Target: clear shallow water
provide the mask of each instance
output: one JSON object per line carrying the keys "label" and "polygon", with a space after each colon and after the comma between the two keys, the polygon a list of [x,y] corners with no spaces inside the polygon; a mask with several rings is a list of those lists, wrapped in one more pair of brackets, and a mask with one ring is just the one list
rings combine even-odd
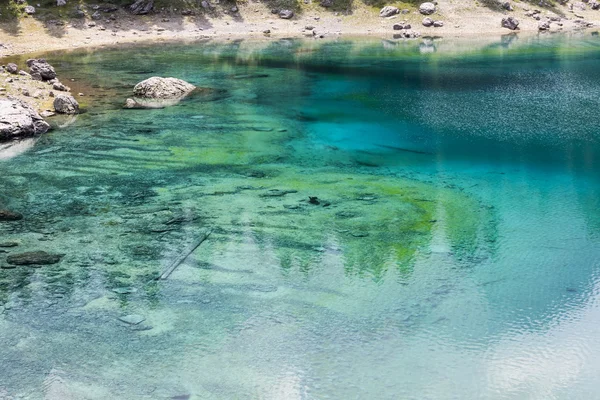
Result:
{"label": "clear shallow water", "polygon": [[[37,140],[1,152],[0,205],[25,213],[24,221],[0,224],[1,239],[18,241],[21,245],[4,251],[46,250],[66,254],[60,265],[0,271],[0,360],[0,395],[38,399],[167,399],[186,395],[193,399],[523,399],[576,399],[597,397],[600,347],[598,288],[600,260],[597,107],[600,88],[600,42],[593,36],[504,39],[489,43],[357,41],[175,44],[48,56],[48,60],[88,96],[87,112],[72,120],[55,120],[63,127]],[[152,75],[175,76],[215,90],[164,110],[121,110],[133,84]],[[208,227],[212,235],[165,282],[153,280]],[[141,314],[146,321],[133,327],[117,320],[125,314]],[[319,205],[309,203],[308,196],[317,196]]]}

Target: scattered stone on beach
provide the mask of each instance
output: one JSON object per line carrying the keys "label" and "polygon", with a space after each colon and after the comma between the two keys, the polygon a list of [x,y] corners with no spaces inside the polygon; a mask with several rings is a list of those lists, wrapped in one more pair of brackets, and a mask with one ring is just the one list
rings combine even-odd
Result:
{"label": "scattered stone on beach", "polygon": [[434,22],[432,18],[427,17],[422,20],[422,25],[426,27],[430,27],[433,26]]}
{"label": "scattered stone on beach", "polygon": [[381,18],[382,17],[389,17],[400,13],[400,11],[397,7],[391,6],[386,6],[381,9],[379,14]]}
{"label": "scattered stone on beach", "polygon": [[50,129],[50,125],[44,121],[42,117],[29,105],[18,99],[9,96],[0,99],[0,141],[3,141],[42,134],[46,132]]}
{"label": "scattered stone on beach", "polygon": [[9,63],[8,65],[7,63],[6,70],[7,72],[13,74],[17,74],[18,72],[18,67],[17,65],[13,63]]}
{"label": "scattered stone on beach", "polygon": [[434,3],[428,2],[424,2],[426,3],[422,3],[419,7],[419,12],[424,15],[430,15],[436,12],[436,7]]}
{"label": "scattered stone on beach", "polygon": [[294,14],[295,13],[291,10],[285,9],[280,11],[279,12],[279,17],[283,19],[289,19],[293,18]]}
{"label": "scattered stone on beach", "polygon": [[73,96],[62,94],[56,96],[53,104],[56,112],[62,114],[77,114],[79,111],[79,104]]}
{"label": "scattered stone on beach", "polygon": [[38,80],[48,81],[56,78],[57,75],[54,68],[44,59],[29,59],[26,63],[30,70],[30,74],[33,79]]}
{"label": "scattered stone on beach", "polygon": [[540,21],[538,24],[538,30],[541,31],[545,31],[550,29],[550,21]]}
{"label": "scattered stone on beach", "polygon": [[23,219],[23,215],[17,212],[12,211],[4,209],[0,209],[0,222],[9,221],[17,221]]}
{"label": "scattered stone on beach", "polygon": [[443,27],[445,22],[437,20],[439,21],[434,21],[433,24],[434,27]]}
{"label": "scattered stone on beach", "polygon": [[393,30],[400,30],[411,29],[411,25],[405,21],[399,23],[397,23],[393,25]]}
{"label": "scattered stone on beach", "polygon": [[135,314],[129,314],[131,315],[127,315],[119,317],[119,321],[123,322],[130,325],[137,325],[144,321],[145,321],[145,317]]}
{"label": "scattered stone on beach", "polygon": [[502,27],[512,30],[517,30],[519,25],[519,21],[516,18],[512,17],[507,17],[502,19],[501,24]]}
{"label": "scattered stone on beach", "polygon": [[396,34],[394,34],[394,38],[397,39],[413,39],[418,38],[422,35],[417,31],[411,30],[402,30],[404,31],[400,31],[400,33]]}
{"label": "scattered stone on beach", "polygon": [[59,263],[63,256],[58,254],[54,254],[43,251],[36,251],[34,252],[29,252],[17,254],[9,255],[7,259],[8,264],[15,265],[27,266],[32,265],[49,265]]}
{"label": "scattered stone on beach", "polygon": [[197,88],[193,85],[177,78],[172,78],[152,77],[136,84],[133,90],[135,96],[137,97],[149,99],[179,99],[184,97]]}
{"label": "scattered stone on beach", "polygon": [[501,6],[504,10],[508,11],[512,11],[514,10],[510,2],[509,1],[505,1],[501,3]]}

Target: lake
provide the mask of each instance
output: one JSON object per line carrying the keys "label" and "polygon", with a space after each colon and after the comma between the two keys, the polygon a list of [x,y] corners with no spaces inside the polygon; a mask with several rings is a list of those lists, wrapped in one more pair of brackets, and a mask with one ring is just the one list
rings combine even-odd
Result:
{"label": "lake", "polygon": [[[21,221],[0,222],[0,242],[16,242],[19,246],[0,249],[0,396],[39,399],[593,399],[600,392],[600,134],[598,127],[600,80],[600,39],[590,34],[571,35],[507,36],[498,39],[393,41],[375,39],[295,40],[172,43],[48,54],[61,79],[79,92],[84,114],[51,120],[56,129],[46,135],[0,149],[0,206],[25,214]],[[121,108],[136,83],[152,76],[173,76],[207,89],[165,109],[129,110]],[[7,269],[6,255],[39,250],[62,254],[60,264]]]}

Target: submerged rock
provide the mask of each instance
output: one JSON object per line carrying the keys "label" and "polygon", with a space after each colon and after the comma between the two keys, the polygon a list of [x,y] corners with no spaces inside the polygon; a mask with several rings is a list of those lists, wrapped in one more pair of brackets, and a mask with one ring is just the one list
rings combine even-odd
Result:
{"label": "submerged rock", "polygon": [[15,98],[10,97],[0,98],[0,141],[4,141],[19,138],[31,136],[45,133],[50,129],[50,125],[44,121],[42,117],[29,105]]}
{"label": "submerged rock", "polygon": [[48,253],[44,251],[36,251],[34,252],[29,252],[11,255],[7,257],[8,264],[17,265],[47,265],[59,263],[62,258],[62,255]]}
{"label": "submerged rock", "polygon": [[132,325],[137,325],[144,321],[145,317],[135,314],[130,314],[132,315],[128,315],[117,318],[122,322]]}
{"label": "submerged rock", "polygon": [[[6,210],[0,209],[0,222],[3,221],[15,221],[23,219],[23,215],[19,213],[8,210]],[[0,246],[1,247],[10,247],[8,246]]]}
{"label": "submerged rock", "polygon": [[79,111],[79,104],[73,96],[61,94],[55,98],[54,103],[54,108],[57,113],[66,114],[77,114]]}

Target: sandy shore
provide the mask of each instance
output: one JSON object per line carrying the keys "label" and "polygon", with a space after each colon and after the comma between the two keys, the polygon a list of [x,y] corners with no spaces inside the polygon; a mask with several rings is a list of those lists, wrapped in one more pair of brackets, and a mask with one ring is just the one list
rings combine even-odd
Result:
{"label": "sandy shore", "polygon": [[[174,13],[161,12],[146,16],[132,16],[122,9],[101,20],[79,19],[59,23],[27,17],[10,24],[0,24],[0,57],[57,50],[116,45],[126,43],[171,40],[189,40],[211,38],[219,39],[301,37],[317,38],[322,35],[326,38],[345,36],[372,36],[392,39],[399,32],[392,29],[395,23],[406,21],[422,36],[467,37],[496,36],[513,32],[500,26],[502,17],[512,16],[520,21],[518,33],[537,33],[539,21],[527,15],[536,8],[524,3],[513,3],[514,11],[502,11],[457,0],[439,6],[432,19],[444,21],[444,26],[437,28],[422,26],[423,17],[414,6],[406,13],[387,18],[379,17],[378,9],[368,7],[361,3],[350,12],[331,12],[319,7],[305,9],[290,20],[280,19],[261,3],[250,2],[240,6],[239,12],[223,14],[215,18],[203,16],[184,16]],[[600,26],[600,11],[590,9],[573,11],[567,5],[555,8],[539,9],[539,19],[562,18],[557,22],[552,22],[550,31],[574,31],[582,28],[582,20],[595,26]]]}

